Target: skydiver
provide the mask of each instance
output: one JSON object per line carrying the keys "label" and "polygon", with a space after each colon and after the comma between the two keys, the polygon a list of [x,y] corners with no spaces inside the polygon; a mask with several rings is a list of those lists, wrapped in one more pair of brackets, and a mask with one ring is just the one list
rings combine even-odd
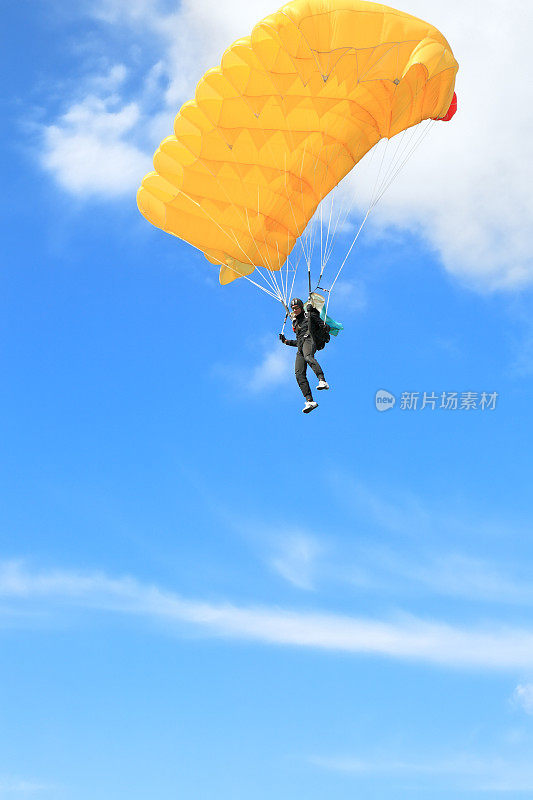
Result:
{"label": "skydiver", "polygon": [[296,334],[296,340],[287,340],[283,333],[279,333],[279,338],[284,344],[298,348],[295,361],[295,377],[306,401],[302,413],[309,413],[319,405],[313,398],[307,377],[307,365],[309,365],[319,380],[317,390],[329,390],[329,385],[325,380],[323,371],[320,365],[314,357],[317,348],[313,333],[317,331],[321,323],[319,313],[310,303],[307,307],[307,313],[305,312],[302,300],[294,297],[291,301],[291,315],[293,322],[293,330]]}

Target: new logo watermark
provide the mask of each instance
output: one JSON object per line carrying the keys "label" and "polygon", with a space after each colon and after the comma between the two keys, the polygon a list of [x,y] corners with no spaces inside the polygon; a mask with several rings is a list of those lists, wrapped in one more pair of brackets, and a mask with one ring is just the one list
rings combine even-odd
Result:
{"label": "new logo watermark", "polygon": [[381,389],[376,392],[375,399],[375,403],[377,410],[381,412],[386,411],[393,408],[396,402],[396,399],[394,395],[383,389]]}
{"label": "new logo watermark", "polygon": [[[400,410],[417,411],[425,410],[470,411],[480,411],[495,410],[499,396],[498,392],[486,392],[466,391],[462,392],[450,391],[433,392],[405,391],[400,393],[398,406]],[[375,395],[375,405],[377,410],[381,412],[391,409],[395,406],[397,400],[396,396],[384,389],[379,389]]]}

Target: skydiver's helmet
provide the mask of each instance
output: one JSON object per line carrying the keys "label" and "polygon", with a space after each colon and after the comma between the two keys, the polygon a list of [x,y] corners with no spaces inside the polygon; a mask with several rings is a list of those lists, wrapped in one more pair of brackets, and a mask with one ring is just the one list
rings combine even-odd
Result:
{"label": "skydiver's helmet", "polygon": [[303,312],[303,301],[298,298],[292,298],[290,305],[291,307],[291,317],[293,325],[293,331],[296,332],[296,319],[300,316],[298,312],[299,308]]}
{"label": "skydiver's helmet", "polygon": [[302,311],[303,309],[303,302],[301,299],[297,298],[293,298],[291,301],[291,311],[294,315],[299,307]]}

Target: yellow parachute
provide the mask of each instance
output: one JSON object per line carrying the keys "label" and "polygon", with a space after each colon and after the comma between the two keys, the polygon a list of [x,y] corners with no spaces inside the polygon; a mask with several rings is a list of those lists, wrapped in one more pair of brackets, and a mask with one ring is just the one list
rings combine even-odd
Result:
{"label": "yellow parachute", "polygon": [[448,42],[435,27],[408,14],[364,0],[294,0],[257,24],[249,37],[237,40],[224,52],[220,67],[208,70],[198,84],[194,100],[185,103],[174,120],[174,134],[163,141],[154,155],[154,171],[145,176],[137,196],[139,210],[151,223],[199,248],[211,263],[219,265],[222,285],[262,267],[272,273],[281,269],[322,200],[382,138],[388,139],[425,120],[451,118],[456,106],[454,87],[458,66]]}

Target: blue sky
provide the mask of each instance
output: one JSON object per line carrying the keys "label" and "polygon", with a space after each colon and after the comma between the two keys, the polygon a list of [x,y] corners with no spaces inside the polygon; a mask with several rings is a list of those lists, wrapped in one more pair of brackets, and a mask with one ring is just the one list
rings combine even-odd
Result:
{"label": "blue sky", "polygon": [[[458,47],[460,115],[428,137],[358,244],[330,310],[346,328],[321,356],[331,388],[314,414],[303,416],[289,351],[279,344],[280,306],[242,281],[223,288],[201,253],[151,227],[136,210],[135,189],[176,110],[220,51],[271,8],[263,3],[189,6],[110,0],[67,9],[59,2],[10,4],[4,44],[1,338],[2,395],[0,607],[2,625],[0,798],[47,800],[166,798],[330,799],[533,797],[533,626],[531,456],[533,371],[532,270],[527,148],[501,147],[511,114],[525,125],[530,113],[496,81],[493,125],[479,119],[476,80],[491,69],[483,47],[524,11],[518,2],[503,12],[489,3],[472,54],[466,47],[475,15],[457,3],[418,2],[404,9],[433,20]],[[498,392],[494,410],[400,409],[399,397],[404,392]],[[394,409],[378,414],[373,398],[380,388],[399,398]],[[351,242],[350,229],[338,236],[340,250]],[[438,165],[437,179],[427,181],[428,164]],[[513,28],[517,53],[523,35]]]}

